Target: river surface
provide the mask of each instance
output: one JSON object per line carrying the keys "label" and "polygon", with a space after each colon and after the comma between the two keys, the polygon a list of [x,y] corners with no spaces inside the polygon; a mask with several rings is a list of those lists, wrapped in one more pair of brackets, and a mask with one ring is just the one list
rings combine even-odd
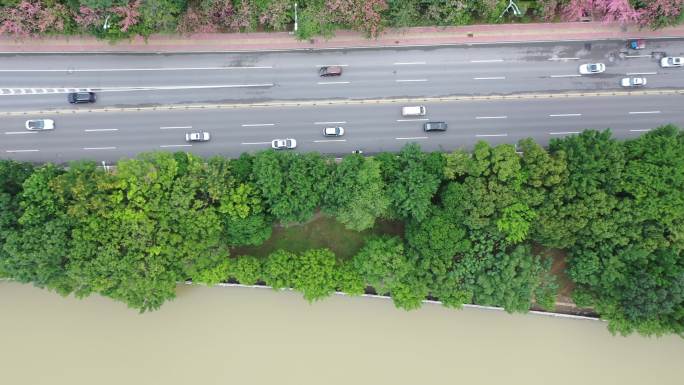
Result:
{"label": "river surface", "polygon": [[9,385],[101,385],[212,384],[344,385],[539,384],[640,384],[684,384],[684,339],[673,336],[654,338],[612,336],[602,322],[562,319],[533,315],[510,315],[503,312],[473,309],[454,311],[432,304],[411,312],[395,309],[391,302],[383,299],[334,296],[309,306],[298,293],[246,288],[214,288],[179,286],[177,299],[155,312],[140,314],[108,299],[95,296],[82,300],[67,298],[26,285],[0,281],[0,384]]}

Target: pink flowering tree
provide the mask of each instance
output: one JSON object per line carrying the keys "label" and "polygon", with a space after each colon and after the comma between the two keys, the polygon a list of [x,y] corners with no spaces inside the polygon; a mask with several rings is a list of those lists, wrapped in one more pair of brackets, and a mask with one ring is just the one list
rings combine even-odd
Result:
{"label": "pink flowering tree", "polygon": [[326,0],[326,12],[329,16],[332,22],[350,26],[363,31],[374,37],[378,35],[382,25],[381,11],[388,9],[387,0]]}
{"label": "pink flowering tree", "polygon": [[99,9],[95,9],[88,7],[84,5],[81,5],[78,11],[74,16],[74,20],[78,26],[85,30],[98,25],[102,24],[103,15],[103,11]]}
{"label": "pink flowering tree", "polygon": [[623,23],[629,23],[638,21],[642,12],[634,9],[628,0],[570,0],[562,9],[562,16],[564,20],[571,21],[576,21],[583,17],[591,16],[599,18],[602,21],[608,23],[614,22]]}
{"label": "pink flowering tree", "polygon": [[254,19],[254,8],[249,1],[244,0],[240,2],[240,4],[231,21],[230,26],[232,30],[248,30],[252,27],[252,23]]}
{"label": "pink flowering tree", "polygon": [[118,23],[119,27],[122,32],[127,32],[131,26],[135,25],[138,22],[140,15],[139,9],[141,4],[140,0],[135,1],[131,2],[124,6],[119,6],[111,8],[111,12],[117,15],[120,19]]}
{"label": "pink flowering tree", "polygon": [[290,16],[290,12],[292,9],[292,2],[289,0],[272,0],[266,7],[266,8],[259,11],[259,23],[274,30],[285,30],[286,25],[292,21],[292,17]]}
{"label": "pink flowering tree", "polygon": [[31,1],[23,0],[14,7],[8,7],[0,8],[0,34],[10,34],[19,37],[27,37],[51,31],[60,32],[64,30],[64,19],[61,17],[67,12],[65,7],[60,4],[55,4],[50,8],[46,8],[40,0],[36,1]]}
{"label": "pink flowering tree", "polygon": [[684,6],[684,1],[680,0],[648,0],[643,2],[644,5],[641,9],[642,13],[640,23],[643,26],[649,26],[653,28],[659,28],[675,24],[683,18]]}

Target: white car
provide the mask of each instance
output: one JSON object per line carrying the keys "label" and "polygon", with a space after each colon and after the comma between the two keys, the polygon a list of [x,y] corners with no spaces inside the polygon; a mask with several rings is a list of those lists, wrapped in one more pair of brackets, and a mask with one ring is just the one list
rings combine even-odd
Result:
{"label": "white car", "polygon": [[272,148],[277,150],[284,149],[292,149],[296,148],[297,144],[296,140],[294,139],[288,138],[286,139],[274,139],[272,142]]}
{"label": "white car", "polygon": [[343,127],[326,127],[323,132],[324,136],[343,136],[345,131]]}
{"label": "white car", "polygon": [[684,66],[684,57],[663,57],[660,62],[661,67],[679,67]]}
{"label": "white car", "polygon": [[640,87],[644,86],[648,83],[647,82],[646,78],[640,77],[627,77],[621,79],[621,86],[626,87]]}
{"label": "white car", "polygon": [[603,73],[606,69],[605,64],[601,63],[592,63],[588,64],[583,64],[579,66],[579,73],[582,74],[592,74]]}
{"label": "white car", "polygon": [[207,132],[199,131],[201,132],[195,132],[187,133],[185,134],[185,138],[187,142],[200,142],[209,141],[210,139],[210,134]]}
{"label": "white car", "polygon": [[25,129],[35,131],[47,130],[51,130],[55,128],[54,120],[50,119],[36,119],[34,120],[27,120],[25,123]]}

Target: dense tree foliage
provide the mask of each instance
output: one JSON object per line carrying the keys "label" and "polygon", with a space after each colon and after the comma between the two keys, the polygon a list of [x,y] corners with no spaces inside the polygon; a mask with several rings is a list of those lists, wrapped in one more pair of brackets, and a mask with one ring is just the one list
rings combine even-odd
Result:
{"label": "dense tree foliage", "polygon": [[420,221],[426,218],[430,207],[431,201],[440,185],[444,164],[443,157],[438,153],[424,153],[416,143],[405,146],[398,155],[387,153],[380,154],[377,158],[381,165],[381,171],[385,182],[390,204],[390,216],[402,219],[413,218]]}
{"label": "dense tree foliage", "polygon": [[330,177],[330,166],[324,157],[316,153],[310,153],[299,155],[292,153],[277,153],[273,151],[266,151],[258,154],[255,158],[253,168],[255,182],[269,208],[269,213],[279,220],[285,222],[302,222],[311,217],[321,201],[322,197],[328,186]]}
{"label": "dense tree foliage", "polygon": [[385,192],[379,163],[372,158],[365,158],[356,154],[344,158],[340,164],[335,167],[332,176],[330,186],[324,197],[324,210],[334,216],[349,229],[360,231],[373,227],[377,218],[384,215],[389,205],[389,199]]}
{"label": "dense tree foliage", "polygon": [[[558,283],[550,272],[551,258],[531,252],[535,244],[567,251],[568,274],[575,286],[573,297],[578,305],[591,307],[609,322],[610,330],[625,334],[636,331],[645,335],[684,332],[684,134],[674,126],[663,126],[636,139],[617,141],[609,131],[588,131],[552,141],[547,150],[527,138],[515,146],[478,143],[471,152],[428,153],[411,143],[397,154],[383,153],[373,157],[349,155],[340,162],[312,153],[266,151],[234,159],[214,158],[206,160],[184,153],[152,153],[119,162],[114,172],[106,172],[91,162],[74,162],[66,169],[49,164],[38,167],[11,161],[0,161],[0,275],[67,294],[86,295],[97,293],[114,298],[142,311],[156,308],[174,296],[176,283],[187,279],[210,285],[225,281],[297,289],[310,301],[321,299],[338,290],[357,295],[367,290],[391,297],[398,308],[418,308],[426,298],[438,299],[451,308],[471,303],[504,307],[509,312],[525,311],[534,305],[553,310]],[[229,256],[230,247],[261,244],[270,237],[272,225],[308,221],[317,210],[332,215],[354,232],[372,228],[377,218],[403,221],[405,237],[372,235],[351,259],[340,259],[327,248],[302,251],[278,250],[265,257]]]}
{"label": "dense tree foliage", "polygon": [[[266,30],[271,31],[293,30],[295,0],[0,0],[0,34],[10,34],[21,37],[40,34],[59,33],[70,34],[89,33],[103,38],[118,39],[135,35],[147,36],[154,33],[206,33]],[[297,37],[305,39],[318,35],[331,36],[338,29],[351,29],[363,32],[370,37],[378,36],[384,26],[401,27],[435,25],[443,26],[479,23],[499,23],[509,21],[550,21],[554,20],[577,21],[581,18],[588,17],[605,22],[630,23],[657,28],[681,23],[684,18],[684,3],[680,0],[533,0],[516,2],[523,15],[517,16],[504,12],[509,2],[501,0],[298,0],[297,5],[298,24]]]}
{"label": "dense tree foliage", "polygon": [[0,163],[0,277],[9,274],[3,272],[5,262],[9,260],[7,255],[1,246],[6,243],[6,236],[16,230],[21,213],[20,206],[20,195],[23,189],[23,183],[33,173],[33,168],[31,164],[7,160],[2,160]]}
{"label": "dense tree foliage", "polygon": [[563,230],[572,256],[570,260],[570,275],[578,285],[575,295],[578,302],[594,306],[603,317],[609,320],[611,329],[625,334],[636,330],[644,334],[660,334],[665,332],[684,333],[684,298],[683,294],[684,270],[684,236],[684,135],[674,126],[664,126],[637,139],[621,143],[611,138],[609,132],[587,132],[578,136],[555,141],[551,145],[552,151],[564,151],[567,157],[569,171],[568,180],[557,195],[556,212],[560,213],[556,227]]}

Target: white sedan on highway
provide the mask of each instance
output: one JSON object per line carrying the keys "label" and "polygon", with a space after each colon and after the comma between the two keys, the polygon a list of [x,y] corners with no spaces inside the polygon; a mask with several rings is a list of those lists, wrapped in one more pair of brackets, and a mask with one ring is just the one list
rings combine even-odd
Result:
{"label": "white sedan on highway", "polygon": [[288,138],[286,139],[274,139],[271,144],[272,148],[277,150],[286,149],[292,149],[296,148],[297,144],[296,140],[294,139]]}
{"label": "white sedan on highway", "polygon": [[582,74],[592,74],[603,73],[606,69],[606,68],[605,64],[601,63],[590,63],[588,64],[583,64],[579,66],[579,73]]}
{"label": "white sedan on highway", "polygon": [[34,131],[51,130],[55,128],[54,120],[50,119],[37,119],[33,120],[27,120],[25,123],[25,128],[28,130]]}
{"label": "white sedan on highway", "polygon": [[660,62],[661,67],[680,67],[684,66],[684,57],[663,57]]}
{"label": "white sedan on highway", "polygon": [[187,133],[185,134],[185,138],[187,142],[200,142],[209,141],[210,139],[210,134],[207,132],[201,131],[199,132],[195,132]]}
{"label": "white sedan on highway", "polygon": [[640,87],[644,86],[648,83],[647,82],[646,78],[640,77],[626,77],[621,79],[621,86],[626,87]]}

